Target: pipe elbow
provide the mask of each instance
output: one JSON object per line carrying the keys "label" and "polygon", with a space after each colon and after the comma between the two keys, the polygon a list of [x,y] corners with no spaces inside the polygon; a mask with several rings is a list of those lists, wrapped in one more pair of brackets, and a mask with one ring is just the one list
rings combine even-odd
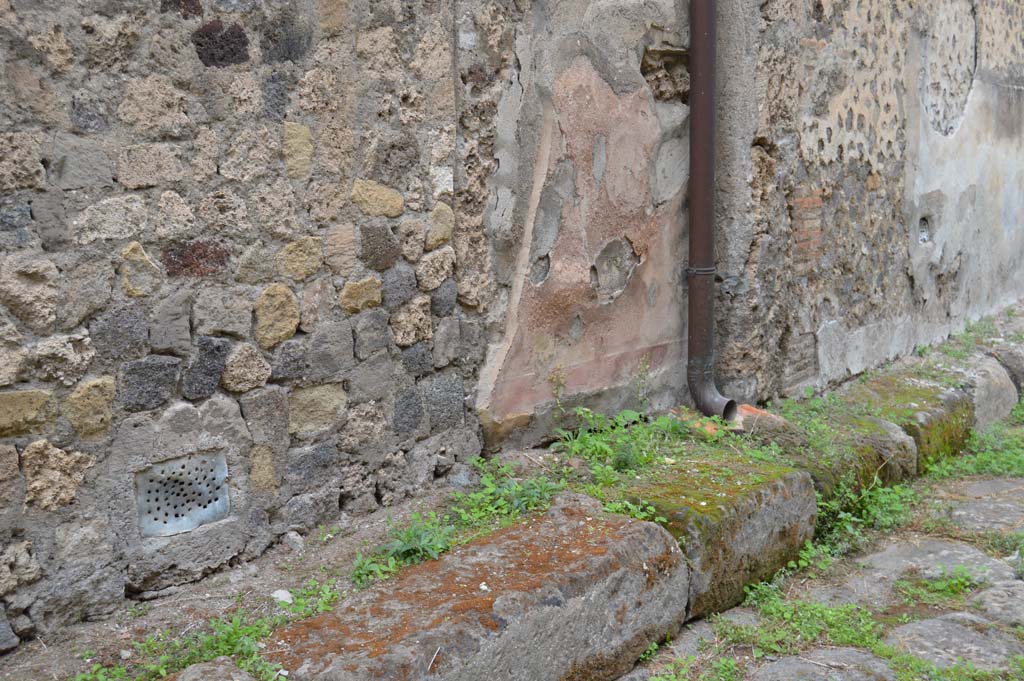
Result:
{"label": "pipe elbow", "polygon": [[719,417],[727,421],[733,421],[737,415],[737,402],[722,395],[714,381],[710,371],[705,370],[691,371],[689,373],[689,388],[697,409],[705,415]]}

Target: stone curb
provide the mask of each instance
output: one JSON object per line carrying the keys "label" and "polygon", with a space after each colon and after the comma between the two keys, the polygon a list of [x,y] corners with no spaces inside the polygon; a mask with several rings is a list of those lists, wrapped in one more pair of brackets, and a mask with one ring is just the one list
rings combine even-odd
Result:
{"label": "stone curb", "polygon": [[424,678],[467,681],[486,678],[531,681],[542,679],[574,679],[611,680],[629,671],[649,643],[675,633],[685,620],[689,575],[687,563],[674,538],[658,525],[604,514],[596,501],[575,495],[563,495],[545,516],[498,532],[447,554],[437,561],[408,568],[379,588],[359,595],[336,611],[291,625],[275,633],[273,647],[282,651],[268,656],[289,671],[289,680],[348,681],[376,678],[400,681]]}
{"label": "stone curb", "polygon": [[665,527],[604,514],[599,503],[581,495],[562,495],[546,515],[458,548],[440,559],[404,570],[393,580],[357,596],[339,610],[285,627],[275,634],[273,660],[283,665],[297,681],[351,681],[368,678],[411,679],[611,680],[629,672],[647,645],[675,633],[685,621],[725,610],[741,602],[745,585],[767,578],[787,564],[813,535],[817,492],[828,495],[838,481],[850,475],[866,484],[870,475],[879,474],[887,485],[919,475],[928,461],[960,452],[973,428],[1008,416],[1019,396],[1009,372],[991,357],[974,357],[964,370],[961,389],[924,380],[908,371],[890,372],[837,390],[841,402],[873,405],[894,418],[844,422],[837,427],[837,437],[848,438],[854,455],[823,466],[816,462],[801,430],[777,416],[746,408],[741,427],[794,453],[792,469],[755,461],[759,481],[702,513],[665,493],[687,483],[683,469],[678,480],[662,481],[663,490],[637,489],[635,496],[655,505],[666,518]]}

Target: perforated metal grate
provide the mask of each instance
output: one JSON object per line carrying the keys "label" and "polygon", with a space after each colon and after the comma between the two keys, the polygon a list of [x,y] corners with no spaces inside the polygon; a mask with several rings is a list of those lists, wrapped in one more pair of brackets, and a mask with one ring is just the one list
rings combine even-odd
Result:
{"label": "perforated metal grate", "polygon": [[229,497],[226,482],[228,474],[225,456],[221,453],[217,454],[186,456],[156,464],[136,474],[136,497],[140,527],[143,536],[169,536],[190,531],[204,524],[225,518],[229,513]]}

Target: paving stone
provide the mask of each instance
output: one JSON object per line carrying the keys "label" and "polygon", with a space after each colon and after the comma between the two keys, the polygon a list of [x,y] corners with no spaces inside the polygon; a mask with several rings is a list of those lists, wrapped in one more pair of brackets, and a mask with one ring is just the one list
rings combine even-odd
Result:
{"label": "paving stone", "polygon": [[970,545],[938,539],[923,538],[915,541],[893,540],[880,551],[856,560],[859,568],[837,585],[814,586],[806,593],[810,599],[832,605],[853,603],[882,609],[895,602],[894,584],[904,574],[912,572],[925,579],[937,579],[952,572],[958,566],[964,566],[975,579],[993,583],[1013,579],[1013,571],[1006,562],[993,558]]}
{"label": "paving stone", "polygon": [[[560,497],[545,516],[506,529],[445,554],[441,559],[407,569],[375,590],[361,592],[337,610],[277,631],[274,639],[285,644],[267,655],[296,677],[311,680],[381,678],[404,681],[420,677],[440,646],[447,654],[435,660],[434,673],[447,678],[479,679],[492,677],[499,668],[515,679],[614,679],[630,670],[654,632],[674,631],[685,615],[685,600],[678,597],[688,589],[686,563],[674,539],[656,525],[603,515],[598,504],[567,495]],[[607,613],[624,612],[621,622]]]}
{"label": "paving stone", "polygon": [[1013,571],[1006,563],[989,556],[979,549],[962,543],[926,538],[918,542],[896,541],[881,551],[857,561],[876,573],[879,578],[886,581],[893,581],[909,570],[916,570],[923,579],[937,579],[943,577],[959,566],[965,567],[975,580],[982,580],[992,583],[1013,579]]}
{"label": "paving stone", "polygon": [[807,651],[798,656],[785,657],[762,667],[749,677],[750,681],[895,681],[897,677],[884,661],[864,651],[852,648],[824,648]]}
{"label": "paving stone", "polygon": [[949,513],[950,520],[957,526],[967,530],[980,532],[991,531],[1024,531],[1024,497],[1019,501],[976,500],[954,504]]}
{"label": "paving stone", "polygon": [[981,610],[987,618],[1015,627],[1024,626],[1024,581],[1014,580],[1015,581],[1000,582],[976,595],[970,602]]}
{"label": "paving stone", "polygon": [[1011,636],[991,627],[991,623],[980,617],[965,613],[956,613],[903,625],[892,631],[886,639],[887,643],[928,661],[941,668],[947,668],[961,662],[968,662],[983,670],[999,672],[1007,670],[1010,659],[1024,654],[1024,645]]}
{"label": "paving stone", "polygon": [[142,359],[126,363],[122,369],[118,391],[118,399],[126,411],[134,412],[154,409],[164,404],[171,399],[177,384],[181,362],[179,358],[167,356],[152,355]]}
{"label": "paving stone", "polygon": [[197,339],[196,355],[184,377],[182,385],[182,395],[188,400],[202,400],[208,398],[216,392],[225,368],[227,358],[231,348],[231,342],[225,339],[207,336],[202,336]]}

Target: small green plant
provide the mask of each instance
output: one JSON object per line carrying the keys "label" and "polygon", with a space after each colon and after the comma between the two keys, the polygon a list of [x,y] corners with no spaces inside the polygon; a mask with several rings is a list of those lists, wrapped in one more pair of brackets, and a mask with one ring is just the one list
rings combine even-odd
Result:
{"label": "small green plant", "polygon": [[1011,412],[1010,421],[1013,425],[1020,426],[1024,426],[1024,400],[1023,400],[1017,404]]}
{"label": "small green plant", "polygon": [[318,526],[318,540],[321,544],[325,544],[339,534],[340,530],[337,528],[328,528],[326,525],[322,524]]}
{"label": "small green plant", "polygon": [[808,540],[800,551],[797,560],[788,562],[787,569],[793,571],[807,571],[813,579],[817,574],[826,570],[833,564],[834,558],[829,550],[825,547],[817,545]]}
{"label": "small green plant", "polygon": [[305,618],[331,610],[339,599],[340,595],[335,586],[327,583],[321,584],[314,579],[310,579],[300,590],[291,590],[292,603],[281,603],[284,609],[300,618]]}
{"label": "small green plant", "polygon": [[1009,477],[1024,477],[1024,431],[1002,423],[997,423],[983,430],[972,433],[967,449],[967,455],[942,460],[932,465],[928,472],[931,477],[941,479],[964,476],[985,475]]}
{"label": "small green plant", "polygon": [[403,527],[392,527],[390,532],[391,540],[384,548],[384,554],[405,565],[415,564],[428,560],[435,560],[451,547],[455,530],[447,521],[447,516],[442,520],[432,511],[425,516],[415,513],[410,516],[410,522]]}
{"label": "small green plant", "polygon": [[481,473],[480,489],[470,492],[460,492],[453,495],[452,511],[462,526],[473,528],[508,524],[524,514],[547,509],[553,496],[565,487],[565,481],[554,482],[544,476],[521,479],[516,477],[512,466],[495,461],[488,462],[479,459],[476,465]]}
{"label": "small green plant", "polygon": [[956,600],[960,596],[977,588],[982,582],[974,578],[965,566],[956,566],[950,571],[944,570],[942,576],[936,579],[930,580],[915,578],[906,578],[898,580],[896,584],[896,589],[903,597],[905,601],[912,604],[917,603],[934,606],[946,604]]}
{"label": "small green plant", "polygon": [[105,667],[100,664],[93,664],[88,672],[80,673],[73,677],[73,681],[112,681],[125,679],[129,678],[127,669],[123,666],[109,667]]}
{"label": "small green plant", "polygon": [[840,483],[827,499],[819,495],[816,541],[834,556],[844,555],[861,546],[865,540],[864,529],[892,530],[908,522],[918,498],[913,489],[905,485],[883,486],[877,476],[872,484],[858,491],[853,478],[849,477]]}
{"label": "small green plant", "polygon": [[652,642],[644,651],[640,656],[639,662],[644,663],[648,662],[656,657],[660,646],[658,642]]}
{"label": "small green plant", "polygon": [[603,505],[606,512],[627,516],[642,521],[651,521],[662,524],[667,522],[666,518],[657,514],[657,509],[652,505],[646,504],[642,501],[635,503],[628,500],[619,500],[621,501],[608,502]]}
{"label": "small green plant", "polygon": [[432,512],[426,515],[415,513],[411,515],[408,523],[402,526],[391,526],[389,530],[390,541],[369,557],[365,557],[362,553],[358,553],[350,577],[357,587],[364,588],[374,581],[387,579],[395,574],[402,567],[436,559],[451,548],[456,530],[447,517],[439,518],[436,513]]}
{"label": "small green plant", "polygon": [[673,661],[668,667],[657,674],[651,676],[649,681],[690,681],[693,668],[696,663],[696,659],[693,655],[686,658],[679,658]]}
{"label": "small green plant", "polygon": [[365,588],[375,581],[384,581],[394,575],[403,566],[393,557],[376,556],[364,557],[362,553],[357,553],[353,569],[351,575],[351,579],[358,588]]}

